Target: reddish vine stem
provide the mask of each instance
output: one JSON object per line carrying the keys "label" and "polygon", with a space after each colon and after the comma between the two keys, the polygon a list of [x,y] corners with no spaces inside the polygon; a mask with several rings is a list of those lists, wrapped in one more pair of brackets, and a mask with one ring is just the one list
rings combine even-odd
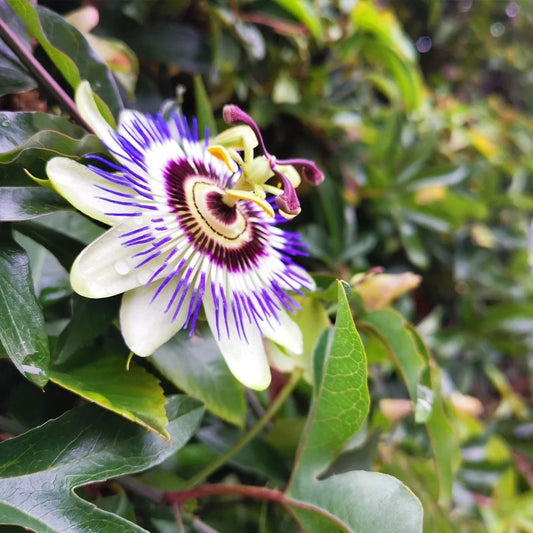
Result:
{"label": "reddish vine stem", "polygon": [[281,504],[288,510],[295,508],[309,510],[327,517],[339,527],[339,531],[348,532],[346,525],[337,517],[328,512],[323,509],[318,509],[315,505],[288,497],[285,492],[264,487],[260,487],[248,485],[214,484],[212,485],[205,485],[190,489],[174,492],[165,492],[163,496],[165,503],[173,505],[180,504],[190,500],[219,495],[237,495],[242,497],[272,501]]}
{"label": "reddish vine stem", "polygon": [[279,491],[262,487],[247,485],[214,484],[212,485],[205,485],[187,490],[175,492],[169,492],[165,493],[164,498],[167,503],[181,503],[189,500],[218,495],[226,495],[230,494],[243,496],[244,497],[262,499],[279,502],[283,502],[285,495]]}
{"label": "reddish vine stem", "polygon": [[35,58],[27,49],[17,36],[0,17],[0,37],[20,60],[30,71],[36,77],[39,82],[58,102],[71,116],[73,120],[92,133],[92,130],[80,115],[76,105],[70,97]]}

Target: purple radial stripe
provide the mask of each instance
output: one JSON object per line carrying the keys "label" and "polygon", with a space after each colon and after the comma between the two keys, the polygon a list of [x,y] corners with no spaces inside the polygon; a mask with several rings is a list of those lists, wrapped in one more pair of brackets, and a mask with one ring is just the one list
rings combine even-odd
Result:
{"label": "purple radial stripe", "polygon": [[190,330],[189,337],[193,334],[196,324],[198,316],[199,311],[205,291],[206,281],[206,274],[202,271],[199,289],[197,297],[197,301],[195,307],[194,313],[191,322],[190,326]]}
{"label": "purple radial stripe", "polygon": [[120,238],[122,238],[130,236],[138,233],[144,231],[148,230],[151,228],[148,226],[145,226],[138,228],[129,232],[120,235]]}
{"label": "purple radial stripe", "polygon": [[142,213],[137,212],[135,213],[112,212],[111,212],[104,212],[103,214],[107,216],[113,216],[122,217],[126,216],[131,217],[135,217],[142,216]]}
{"label": "purple radial stripe", "polygon": [[[157,269],[151,277],[148,283],[152,283],[165,269],[169,267],[169,263],[172,257],[177,253],[177,249],[173,249],[167,257],[164,262],[162,266]],[[157,294],[156,293],[152,299],[153,300]]]}
{"label": "purple radial stripe", "polygon": [[173,239],[169,236],[162,238],[161,240],[156,242],[152,242],[152,247],[134,254],[132,257],[137,257],[145,255],[150,253],[172,240]]}
{"label": "purple radial stripe", "polygon": [[[136,264],[135,269],[142,267],[157,257],[158,257],[161,255],[161,251],[157,251],[157,252],[147,258],[137,265]],[[144,285],[148,285],[148,283],[149,279]]]}
{"label": "purple radial stripe", "polygon": [[195,116],[192,118],[193,126],[193,140],[197,141],[199,140],[198,129],[198,122],[196,117]]}
{"label": "purple radial stripe", "polygon": [[135,195],[121,192],[101,186],[102,185],[95,185],[96,188],[105,192],[119,196],[123,198],[135,198]]}
{"label": "purple radial stripe", "polygon": [[219,341],[220,339],[220,335],[219,314],[220,309],[219,305],[219,301],[218,297],[216,293],[216,287],[214,282],[211,282],[211,293],[215,310],[215,321],[217,333],[217,337]]}
{"label": "purple radial stripe", "polygon": [[229,310],[228,307],[227,301],[223,287],[220,287],[220,293],[221,299],[223,303],[224,321],[226,328],[227,337],[229,338],[230,335],[229,330],[228,316],[227,315]]}
{"label": "purple radial stripe", "polygon": [[[174,277],[173,275],[168,275],[162,282],[155,292],[151,299],[150,303],[151,303],[159,296],[162,291]],[[169,307],[167,307],[167,309],[163,312],[167,313]]]}
{"label": "purple radial stripe", "polygon": [[114,164],[102,158],[96,158],[97,159],[110,167],[114,170],[123,174],[124,175],[119,176],[108,171],[97,167],[93,165],[88,165],[88,168],[105,179],[118,183],[118,179],[123,180],[120,182],[126,186],[133,185],[144,189],[150,191],[149,187],[146,184],[147,180],[142,176],[134,171],[130,168],[122,167]]}
{"label": "purple radial stripe", "polygon": [[[193,286],[192,287],[192,293],[187,310],[187,314],[185,322],[183,328],[187,329],[191,316],[193,313],[193,309],[196,302],[196,300],[198,292],[198,288]],[[175,312],[174,317],[178,314]],[[178,306],[181,307],[181,305]],[[181,301],[180,304],[182,303]]]}
{"label": "purple radial stripe", "polygon": [[[177,305],[177,311],[179,311],[183,302],[185,297],[189,291],[190,287],[191,286],[187,284],[189,275],[187,274],[185,278],[180,279],[173,293],[165,310],[165,314],[170,310],[174,303],[181,289],[184,288],[180,299]],[[176,313],[173,314],[176,316]]]}
{"label": "purple radial stripe", "polygon": [[143,239],[137,239],[122,243],[123,246],[126,247],[139,246],[137,245],[147,244],[153,242],[155,239],[155,237],[146,237]]}
{"label": "purple radial stripe", "polygon": [[181,118],[177,112],[173,110],[172,117],[177,128],[179,134],[182,139],[186,137]]}

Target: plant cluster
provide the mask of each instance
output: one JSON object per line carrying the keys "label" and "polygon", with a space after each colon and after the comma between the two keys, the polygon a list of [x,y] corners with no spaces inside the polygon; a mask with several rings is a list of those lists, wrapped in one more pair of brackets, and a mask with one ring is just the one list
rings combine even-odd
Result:
{"label": "plant cluster", "polygon": [[295,1],[151,0],[63,1],[0,0],[0,525],[37,531],[334,532],[533,532],[533,303],[532,186],[533,157],[531,1]]}

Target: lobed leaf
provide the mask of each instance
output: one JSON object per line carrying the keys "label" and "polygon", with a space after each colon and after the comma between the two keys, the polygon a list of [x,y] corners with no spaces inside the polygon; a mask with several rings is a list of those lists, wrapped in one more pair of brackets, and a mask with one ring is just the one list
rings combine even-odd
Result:
{"label": "lobed leaf", "polygon": [[120,517],[99,509],[78,497],[73,491],[76,487],[147,469],[160,463],[177,451],[192,437],[204,413],[199,401],[182,396],[170,397],[167,407],[169,443],[152,433],[95,406],[87,405],[72,410],[58,418],[15,438],[0,443],[0,524],[16,524],[42,533],[63,532],[69,530],[90,533],[96,531],[121,532],[137,532],[145,530]]}

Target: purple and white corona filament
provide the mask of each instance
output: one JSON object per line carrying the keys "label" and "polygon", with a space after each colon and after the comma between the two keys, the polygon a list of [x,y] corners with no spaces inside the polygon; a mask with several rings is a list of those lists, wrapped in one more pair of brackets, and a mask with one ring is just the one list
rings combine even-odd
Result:
{"label": "purple and white corona filament", "polygon": [[[286,217],[299,207],[291,182],[278,168],[273,157],[264,148],[260,163],[265,159],[273,171],[261,175],[257,161],[243,161],[235,150],[201,141],[194,120],[191,129],[186,121],[176,117],[168,123],[160,117],[151,117],[128,111],[122,113],[117,132],[107,124],[97,110],[89,85],[83,81],[75,95],[81,113],[113,156],[113,160],[94,158],[87,167],[62,157],[48,162],[47,173],[55,188],[81,211],[112,227],[79,255],[71,269],[71,282],[75,291],[91,299],[124,293],[120,313],[121,328],[125,341],[133,352],[147,357],[182,328],[195,329],[201,306],[227,364],[236,377],[246,385],[258,389],[267,388],[270,375],[262,337],[270,338],[295,354],[302,352],[301,332],[286,312],[296,309],[291,294],[313,289],[313,282],[306,272],[292,260],[292,256],[306,254],[299,235],[282,230],[276,225],[283,219],[265,198],[266,182],[271,175],[280,175],[284,187],[276,202]],[[230,105],[235,123],[246,124],[252,120],[237,108]],[[320,172],[309,162],[304,162],[307,172]]]}

